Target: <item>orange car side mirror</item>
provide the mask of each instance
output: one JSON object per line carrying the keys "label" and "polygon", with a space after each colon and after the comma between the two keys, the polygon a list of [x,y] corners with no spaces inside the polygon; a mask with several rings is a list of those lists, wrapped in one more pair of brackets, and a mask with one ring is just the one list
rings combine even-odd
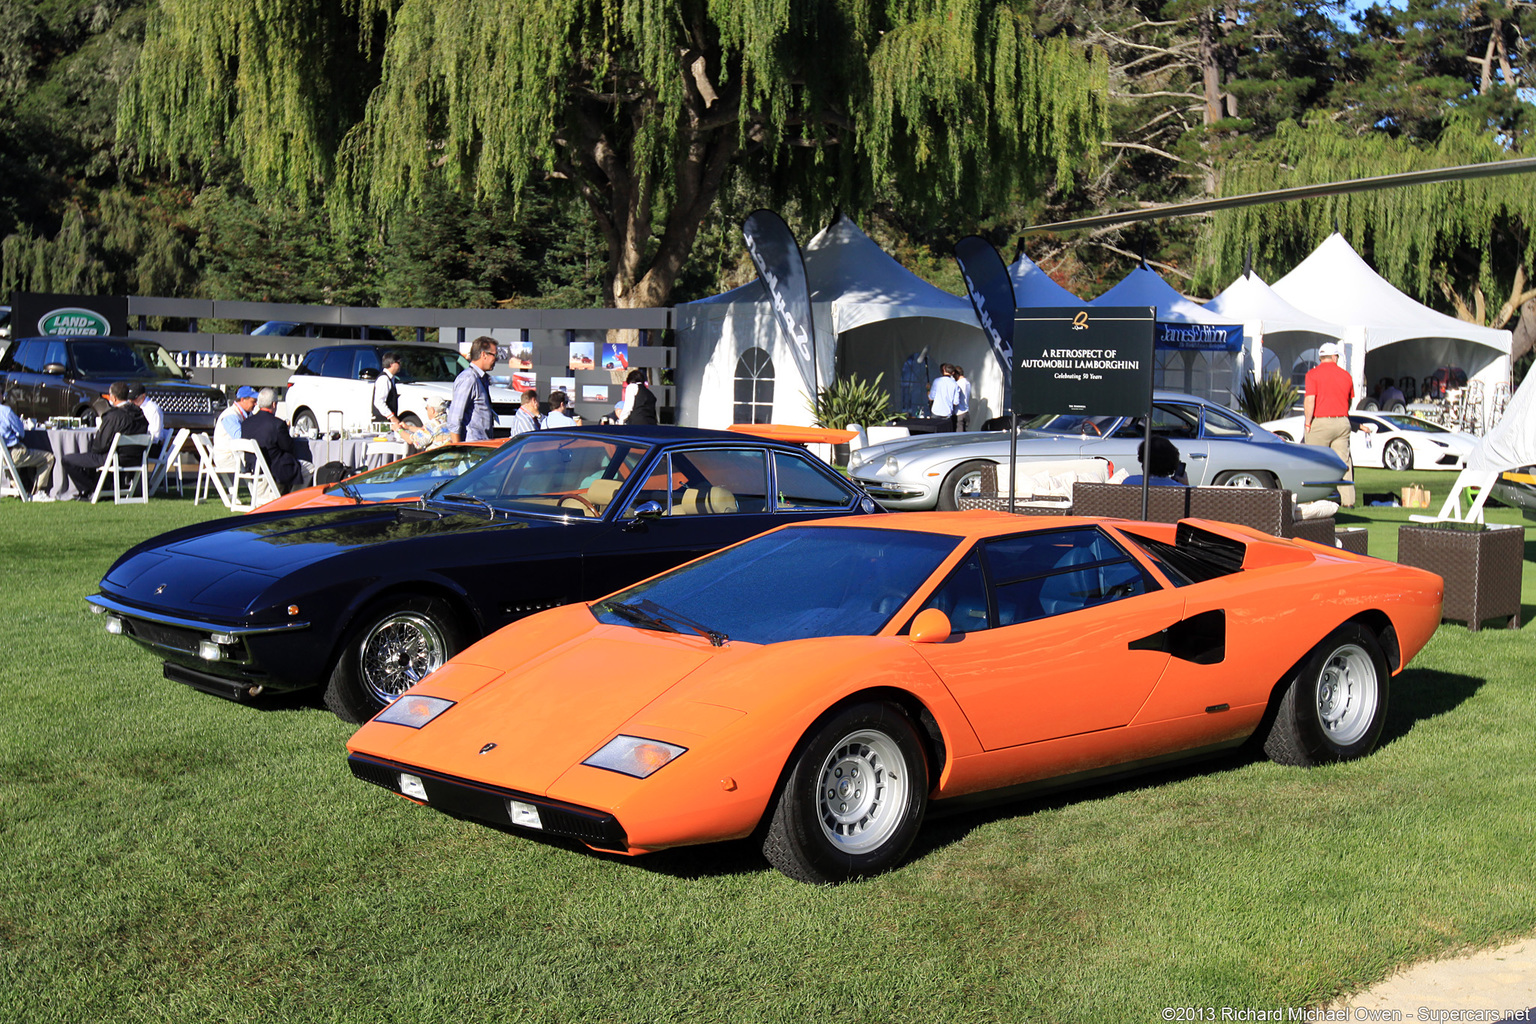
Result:
{"label": "orange car side mirror", "polygon": [[910,632],[912,643],[943,643],[951,636],[951,624],[946,614],[937,608],[928,608],[918,613],[913,622]]}

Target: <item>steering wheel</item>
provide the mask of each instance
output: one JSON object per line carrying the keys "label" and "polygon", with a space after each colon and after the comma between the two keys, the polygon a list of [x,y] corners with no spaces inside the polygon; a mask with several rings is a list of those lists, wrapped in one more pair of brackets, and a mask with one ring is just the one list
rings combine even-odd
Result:
{"label": "steering wheel", "polygon": [[1081,426],[1080,433],[1085,436],[1091,434],[1095,436],[1102,436],[1102,431],[1096,424],[1089,420],[1083,420]]}
{"label": "steering wheel", "polygon": [[556,506],[564,508],[567,502],[576,502],[578,507],[583,508],[585,516],[600,518],[602,514],[595,505],[584,496],[574,494],[562,496]]}

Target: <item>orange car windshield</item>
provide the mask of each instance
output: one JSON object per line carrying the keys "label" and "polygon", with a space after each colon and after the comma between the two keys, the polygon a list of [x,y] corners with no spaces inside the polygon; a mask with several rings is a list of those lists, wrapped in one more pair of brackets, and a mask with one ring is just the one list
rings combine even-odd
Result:
{"label": "orange car windshield", "polygon": [[600,622],[679,632],[714,632],[734,640],[765,644],[824,636],[873,635],[919,590],[961,540],[957,537],[903,530],[802,526],[766,534],[619,593],[592,608]]}
{"label": "orange car windshield", "polygon": [[415,497],[428,493],[443,482],[455,478],[493,454],[495,449],[487,447],[452,446],[431,450],[393,462],[327,487],[326,493],[343,494],[349,498],[355,495],[365,502],[376,502]]}

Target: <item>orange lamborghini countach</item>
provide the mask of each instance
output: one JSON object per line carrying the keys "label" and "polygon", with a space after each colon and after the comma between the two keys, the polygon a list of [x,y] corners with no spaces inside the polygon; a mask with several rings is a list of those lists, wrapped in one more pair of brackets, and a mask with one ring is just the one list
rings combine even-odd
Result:
{"label": "orange lamborghini countach", "polygon": [[1422,570],[1209,521],[1156,524],[973,511],[812,521],[770,531],[589,604],[569,605],[522,619],[466,649],[363,726],[348,743],[355,775],[439,811],[511,831],[535,830],[627,855],[756,835],[769,862],[797,880],[826,883],[883,871],[903,859],[931,804],[1023,795],[1222,751],[1252,738],[1277,762],[1306,766],[1360,757],[1372,750],[1382,727],[1391,679],[1421,649],[1441,621],[1442,579]]}

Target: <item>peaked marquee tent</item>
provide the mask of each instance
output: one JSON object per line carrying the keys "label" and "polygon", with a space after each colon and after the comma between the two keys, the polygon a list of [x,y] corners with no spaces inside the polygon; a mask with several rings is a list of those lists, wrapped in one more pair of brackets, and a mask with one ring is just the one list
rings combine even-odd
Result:
{"label": "peaked marquee tent", "polygon": [[[1247,367],[1245,354],[1222,351],[1160,349],[1156,351],[1155,386],[1198,395],[1222,405],[1232,405],[1234,391]],[[1143,265],[1134,269],[1118,283],[1092,301],[1094,307],[1129,306],[1155,306],[1157,323],[1217,326],[1228,326],[1233,323],[1179,293],[1154,271]]]}
{"label": "peaked marquee tent", "polygon": [[1264,376],[1274,371],[1291,378],[1298,387],[1302,386],[1305,372],[1317,363],[1316,348],[1325,341],[1345,338],[1345,328],[1298,309],[1281,297],[1257,275],[1250,272],[1239,277],[1212,300],[1204,304],[1204,308],[1222,318],[1224,322],[1243,324],[1248,365]]}
{"label": "peaked marquee tent", "polygon": [[1373,271],[1341,235],[1335,231],[1297,267],[1274,284],[1273,292],[1302,311],[1345,328],[1343,365],[1355,376],[1357,394],[1363,394],[1382,377],[1422,379],[1441,366],[1457,366],[1489,385],[1510,380],[1511,332],[1465,322],[1438,312],[1405,295]]}
{"label": "peaked marquee tent", "polygon": [[[846,216],[840,216],[803,247],[815,325],[818,379],[822,385],[854,374],[867,381],[882,373],[882,385],[892,396],[892,409],[901,409],[900,381],[903,363],[914,354],[926,353],[934,374],[940,361],[961,364],[973,383],[971,423],[979,423],[1002,409],[1003,377],[968,299],[941,290],[903,268]],[[719,295],[676,307],[678,422],[706,428],[722,428],[734,422],[768,422],[808,426],[813,418],[808,405],[811,388],[798,372],[758,279]]]}

